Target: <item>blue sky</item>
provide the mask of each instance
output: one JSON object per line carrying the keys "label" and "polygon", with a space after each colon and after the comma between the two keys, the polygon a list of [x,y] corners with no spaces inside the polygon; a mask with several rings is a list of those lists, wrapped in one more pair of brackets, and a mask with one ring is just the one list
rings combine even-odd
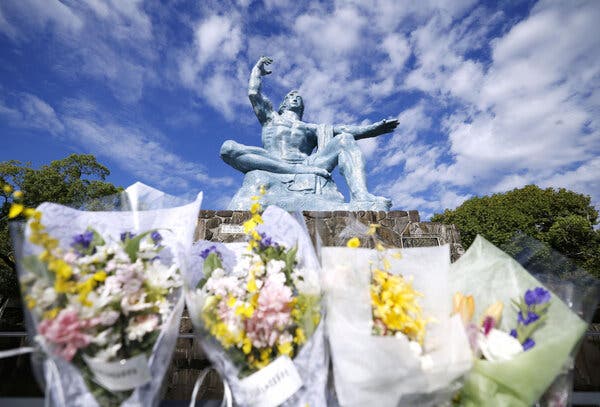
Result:
{"label": "blue sky", "polygon": [[300,89],[306,104],[304,120],[313,122],[357,124],[398,117],[400,124],[393,134],[359,142],[367,160],[370,190],[393,199],[395,209],[419,209],[423,218],[457,205],[472,196],[502,192],[531,183],[546,187],[564,187],[590,195],[595,206],[600,207],[600,1],[510,1],[478,2],[471,0],[435,1],[365,0],[309,3],[289,0],[238,1],[3,0],[0,4],[0,161],[15,159],[41,165],[74,153],[92,153],[111,170],[110,182],[125,186],[137,180],[178,195],[205,191],[204,208],[224,208],[242,182],[242,175],[222,162],[219,156],[220,145],[228,138],[249,145],[260,145],[260,128],[246,96],[249,71],[260,55],[273,56],[272,74],[265,79],[263,90],[276,106],[289,89]]}

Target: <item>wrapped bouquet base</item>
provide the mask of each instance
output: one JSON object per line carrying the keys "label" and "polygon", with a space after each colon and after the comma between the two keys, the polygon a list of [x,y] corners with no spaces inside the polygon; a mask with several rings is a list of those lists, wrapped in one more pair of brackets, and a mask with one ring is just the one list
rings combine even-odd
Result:
{"label": "wrapped bouquet base", "polygon": [[201,193],[194,202],[185,204],[154,189],[138,183],[129,188],[121,197],[112,197],[113,211],[82,211],[47,202],[36,209],[21,209],[28,219],[27,225],[16,224],[13,229],[21,285],[28,312],[28,330],[48,356],[44,364],[47,399],[57,406],[157,406],[164,376],[168,367],[177,337],[180,318],[184,306],[182,275],[186,268],[201,198]]}
{"label": "wrapped bouquet base", "polygon": [[[450,316],[451,310],[448,275],[449,267],[449,246],[442,247],[406,249],[400,251],[401,259],[391,261],[396,250],[381,252],[376,250],[326,247],[322,249],[322,260],[327,298],[327,330],[331,348],[335,386],[339,403],[343,406],[362,406],[366,405],[389,406],[433,406],[450,399],[456,387],[453,383],[471,367],[472,358],[467,339],[460,319]],[[397,301],[392,300],[391,307],[406,308],[409,314],[414,295],[421,294],[422,313],[428,321],[421,343],[403,334],[381,335],[373,332],[384,330],[374,318],[373,291],[373,271],[383,254],[383,264],[389,262],[388,278],[390,283],[394,276],[404,276],[406,288],[394,288]]]}
{"label": "wrapped bouquet base", "polygon": [[186,300],[191,319],[200,336],[203,348],[230,388],[236,403],[243,406],[269,407],[282,406],[324,406],[328,362],[325,349],[319,276],[320,270],[310,239],[302,225],[286,212],[276,207],[269,207],[261,217],[258,203],[254,208],[254,217],[245,225],[250,237],[249,242],[222,244],[201,241],[196,245],[194,266],[188,276]]}
{"label": "wrapped bouquet base", "polygon": [[[512,300],[526,295],[525,302],[529,304],[543,303],[545,310],[545,321],[531,336],[525,346],[526,350],[509,357],[502,357],[503,348],[499,348],[497,353],[502,360],[490,360],[476,359],[473,369],[466,378],[465,384],[460,396],[460,404],[467,406],[529,406],[538,400],[554,379],[585,331],[587,324],[571,311],[565,304],[525,270],[519,263],[479,235],[467,251],[451,268],[451,284],[453,291],[472,296],[474,303],[474,316],[482,315],[487,307],[497,301],[506,304],[505,311],[498,329],[508,333],[520,324],[524,326],[538,320],[539,316],[531,311],[523,320]],[[544,297],[540,302],[535,297],[538,292]]]}

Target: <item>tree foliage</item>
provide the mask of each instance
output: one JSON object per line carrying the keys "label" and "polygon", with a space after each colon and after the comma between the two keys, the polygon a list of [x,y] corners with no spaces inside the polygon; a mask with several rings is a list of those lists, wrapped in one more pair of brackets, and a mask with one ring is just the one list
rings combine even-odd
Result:
{"label": "tree foliage", "polygon": [[[30,163],[24,163],[13,160],[0,163],[0,187],[4,185],[10,185],[13,190],[21,190],[24,194],[24,204],[29,207],[35,207],[44,202],[53,202],[73,206],[79,206],[85,202],[104,196],[115,194],[121,190],[105,180],[111,172],[105,166],[99,163],[93,155],[85,155],[73,154],[63,159],[54,161],[37,169],[32,168]],[[0,296],[11,296],[18,295],[17,283],[14,259],[10,242],[7,216],[11,203],[11,194],[0,189],[0,196],[2,200],[2,205],[0,209]]]}
{"label": "tree foliage", "polygon": [[575,263],[594,275],[600,277],[600,230],[594,230],[594,225],[598,224],[598,212],[591,204],[590,197],[563,188],[559,189],[548,188],[542,189],[534,185],[529,185],[522,188],[489,196],[471,198],[454,210],[446,210],[441,214],[433,215],[432,221],[456,225],[460,232],[462,242],[466,249],[478,233],[499,247],[509,242],[517,231],[550,245],[554,249],[575,261]]}

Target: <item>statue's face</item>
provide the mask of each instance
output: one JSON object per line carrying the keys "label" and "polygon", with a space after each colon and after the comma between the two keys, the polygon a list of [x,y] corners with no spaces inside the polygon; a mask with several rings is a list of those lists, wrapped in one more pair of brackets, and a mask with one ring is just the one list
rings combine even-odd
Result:
{"label": "statue's face", "polygon": [[302,97],[300,96],[298,92],[294,90],[289,92],[285,97],[281,104],[279,109],[279,113],[281,113],[285,110],[295,111],[301,118],[304,110],[304,105]]}

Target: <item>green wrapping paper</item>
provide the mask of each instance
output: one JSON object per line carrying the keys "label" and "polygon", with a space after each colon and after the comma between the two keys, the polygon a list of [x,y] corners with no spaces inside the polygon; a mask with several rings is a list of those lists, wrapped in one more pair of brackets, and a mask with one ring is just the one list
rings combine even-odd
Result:
{"label": "green wrapping paper", "polygon": [[[465,406],[530,406],[537,401],[559,373],[565,361],[586,330],[587,324],[571,311],[558,297],[551,293],[550,306],[548,310],[546,323],[531,335],[536,344],[532,349],[519,354],[509,361],[495,362],[479,359],[475,361],[472,371],[467,375],[464,387],[460,395],[459,404]],[[544,286],[532,276],[514,259],[478,235],[467,252],[451,266],[450,285],[453,293],[460,292],[466,295],[472,295],[475,301],[474,321],[478,321],[485,309],[497,300],[504,302],[504,311],[499,329],[508,332],[517,326],[517,312],[510,300],[521,298],[527,290]]]}

